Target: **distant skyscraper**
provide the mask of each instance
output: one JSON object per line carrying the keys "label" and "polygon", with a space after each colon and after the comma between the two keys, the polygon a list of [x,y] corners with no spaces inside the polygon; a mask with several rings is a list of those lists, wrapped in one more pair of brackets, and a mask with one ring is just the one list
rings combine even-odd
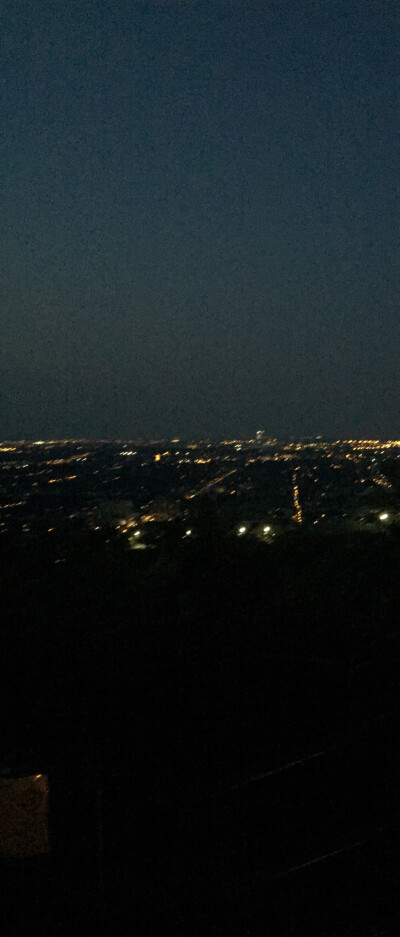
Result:
{"label": "distant skyscraper", "polygon": [[256,433],[256,441],[258,444],[262,444],[264,442],[265,436],[265,431],[261,430],[258,430]]}

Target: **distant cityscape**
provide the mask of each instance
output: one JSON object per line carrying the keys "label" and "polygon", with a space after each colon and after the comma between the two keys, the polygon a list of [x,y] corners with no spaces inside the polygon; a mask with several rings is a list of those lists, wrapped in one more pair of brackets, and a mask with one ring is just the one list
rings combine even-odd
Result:
{"label": "distant cityscape", "polygon": [[321,530],[342,527],[370,530],[384,529],[400,522],[400,440],[353,439],[330,440],[322,436],[293,440],[279,440],[258,429],[252,439],[196,440],[97,440],[75,439],[2,442],[0,446],[0,534],[13,538],[62,537],[76,529],[125,538],[132,549],[155,548],[174,520],[179,536],[195,538],[199,527],[198,506],[205,494],[212,503],[214,515],[228,534],[253,537],[269,542],[285,531],[299,527]]}

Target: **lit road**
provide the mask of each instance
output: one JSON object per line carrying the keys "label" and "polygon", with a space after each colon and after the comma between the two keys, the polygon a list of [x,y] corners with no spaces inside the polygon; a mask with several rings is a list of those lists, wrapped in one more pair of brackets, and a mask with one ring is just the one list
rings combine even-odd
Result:
{"label": "lit road", "polygon": [[206,492],[212,487],[221,482],[229,476],[237,472],[237,469],[233,469],[223,475],[213,479],[208,482],[203,486],[199,489],[185,495],[185,498],[188,500],[193,498]]}
{"label": "lit road", "polygon": [[299,500],[299,488],[298,488],[296,471],[292,475],[293,491],[293,499],[295,512],[293,518],[297,523],[302,524],[302,511],[301,506]]}

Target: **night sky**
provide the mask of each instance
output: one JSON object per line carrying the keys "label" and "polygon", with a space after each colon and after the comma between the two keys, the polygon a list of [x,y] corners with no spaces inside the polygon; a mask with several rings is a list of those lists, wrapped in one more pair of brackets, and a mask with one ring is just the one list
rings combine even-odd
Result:
{"label": "night sky", "polygon": [[190,0],[3,0],[1,8],[2,51],[1,248],[3,263],[2,286],[0,438],[21,438],[251,435],[260,427],[275,435],[400,436],[399,202],[400,5],[397,0],[213,0],[212,4]]}

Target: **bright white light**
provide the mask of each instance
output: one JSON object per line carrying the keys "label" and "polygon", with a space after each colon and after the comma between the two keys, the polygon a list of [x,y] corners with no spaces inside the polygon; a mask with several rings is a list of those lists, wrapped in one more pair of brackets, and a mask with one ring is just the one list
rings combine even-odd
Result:
{"label": "bright white light", "polygon": [[135,537],[140,536],[140,531],[138,530],[137,529],[134,533],[134,535]]}
{"label": "bright white light", "polygon": [[379,517],[380,520],[383,521],[387,520],[389,518],[389,514],[386,512],[384,512],[380,514]]}
{"label": "bright white light", "polygon": [[245,526],[241,526],[238,531],[239,534],[244,534],[246,532],[247,528]]}
{"label": "bright white light", "polygon": [[271,529],[271,527],[269,526],[264,526],[263,530],[265,534],[269,533]]}
{"label": "bright white light", "polygon": [[187,530],[186,531],[186,536],[190,536],[192,532],[192,531],[193,530],[189,529]]}

